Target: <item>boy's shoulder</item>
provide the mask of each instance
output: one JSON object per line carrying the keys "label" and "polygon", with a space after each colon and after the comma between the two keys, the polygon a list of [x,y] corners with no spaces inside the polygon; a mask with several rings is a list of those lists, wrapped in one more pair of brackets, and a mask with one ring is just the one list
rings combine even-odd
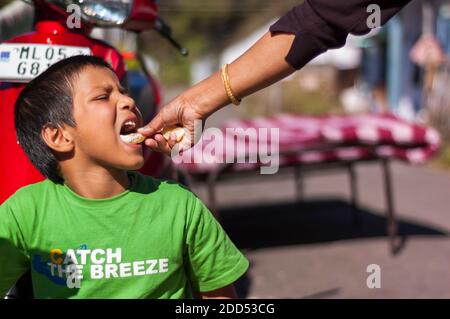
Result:
{"label": "boy's shoulder", "polygon": [[149,176],[144,175],[138,172],[129,172],[135,179],[135,184],[133,188],[138,191],[143,191],[144,190],[150,193],[151,192],[157,195],[164,196],[168,195],[174,198],[174,195],[179,196],[191,198],[192,197],[196,197],[189,188],[177,182],[172,180],[160,179]]}
{"label": "boy's shoulder", "polygon": [[158,198],[158,200],[162,200],[169,204],[175,202],[195,202],[198,198],[188,187],[181,184],[173,180],[161,179],[145,175],[138,172],[130,172],[132,177],[135,179],[133,189],[134,192],[140,193],[144,195],[150,195],[149,199],[154,198]]}
{"label": "boy's shoulder", "polygon": [[48,180],[43,181],[25,186],[19,189],[4,202],[0,206],[1,212],[3,213],[8,212],[15,216],[14,219],[21,224],[24,229],[32,224],[32,220],[36,217],[40,208],[45,207],[45,202],[43,199],[47,197],[48,189],[58,187],[54,183]]}
{"label": "boy's shoulder", "polygon": [[175,181],[159,179],[143,175],[135,172],[133,175],[136,179],[133,189],[133,194],[135,202],[147,203],[153,205],[163,208],[165,212],[171,211],[173,212],[177,212],[179,218],[182,211],[185,212],[188,217],[198,213],[200,208],[203,207],[200,203],[200,199],[190,190],[185,186]]}
{"label": "boy's shoulder", "polygon": [[[149,199],[156,197],[168,203],[172,203],[191,202],[196,200],[197,196],[185,186],[175,181],[160,179],[144,175],[138,172],[129,172],[134,180],[133,184],[133,192],[142,199],[146,198]],[[15,203],[20,203],[21,205],[26,204],[26,206],[35,205],[42,202],[43,198],[54,198],[57,193],[63,190],[64,186],[53,182],[49,180],[45,180],[40,182],[25,186],[16,191],[6,202],[10,204]],[[147,196],[151,194],[151,198]]]}
{"label": "boy's shoulder", "polygon": [[15,192],[9,199],[21,200],[25,199],[29,199],[35,197],[39,198],[47,191],[52,188],[56,188],[57,186],[56,184],[51,181],[46,179],[46,180],[25,186],[22,187]]}

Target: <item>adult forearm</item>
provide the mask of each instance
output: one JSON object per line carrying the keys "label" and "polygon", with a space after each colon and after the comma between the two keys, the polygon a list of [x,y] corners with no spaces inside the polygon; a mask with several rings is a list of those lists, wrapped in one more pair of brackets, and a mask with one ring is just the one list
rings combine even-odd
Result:
{"label": "adult forearm", "polygon": [[[241,56],[229,65],[228,72],[231,89],[235,98],[241,99],[278,81],[301,68],[318,55],[330,49],[344,46],[348,34],[363,34],[370,31],[367,20],[371,12],[367,10],[372,0],[345,0],[340,1],[320,0],[306,0],[284,15],[270,27],[269,31]],[[172,125],[182,126],[188,134],[182,140],[191,146],[195,140],[194,127],[195,120],[204,120],[211,114],[231,102],[223,84],[220,69],[211,76],[187,90],[163,107],[155,118],[139,132],[149,137],[145,143],[153,150],[171,153],[169,144],[159,132],[165,127]],[[411,0],[380,0],[375,3],[380,11],[380,23],[384,23]]]}
{"label": "adult forearm", "polygon": [[[294,72],[296,70],[285,61],[285,57],[291,46],[295,35],[281,33],[274,35],[268,32],[240,57],[231,63],[228,68],[228,72],[231,86],[233,93],[237,98],[243,98],[276,82]],[[183,97],[190,101],[192,105],[196,105],[202,113],[210,114],[224,106],[229,104],[230,102],[223,85],[220,70],[211,76],[191,88],[183,93]]]}

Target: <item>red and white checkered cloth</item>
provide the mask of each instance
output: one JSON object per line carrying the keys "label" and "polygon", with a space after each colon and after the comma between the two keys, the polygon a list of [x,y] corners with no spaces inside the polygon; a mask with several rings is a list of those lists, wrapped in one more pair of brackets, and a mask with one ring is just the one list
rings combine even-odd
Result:
{"label": "red and white checkered cloth", "polygon": [[[224,134],[224,138],[217,140],[211,136],[219,132],[217,128],[212,134],[205,134],[195,146],[176,160],[183,168],[193,173],[204,173],[214,170],[224,163],[227,154],[240,158],[251,155],[259,150],[260,142],[266,143],[269,150],[271,141],[270,128],[279,129],[279,166],[342,161],[353,161],[380,158],[396,158],[415,164],[423,163],[428,159],[438,150],[440,143],[440,137],[436,130],[400,119],[391,114],[370,114],[333,116],[307,116],[283,113],[272,117],[258,118],[250,120],[234,120],[226,122],[219,130],[225,134],[227,128],[231,129],[242,128],[235,131],[237,138]],[[250,170],[260,167],[261,163],[250,162],[244,163],[232,163],[231,170]],[[260,133],[256,135],[249,134],[249,128]],[[282,154],[293,151],[299,151],[294,154]]]}

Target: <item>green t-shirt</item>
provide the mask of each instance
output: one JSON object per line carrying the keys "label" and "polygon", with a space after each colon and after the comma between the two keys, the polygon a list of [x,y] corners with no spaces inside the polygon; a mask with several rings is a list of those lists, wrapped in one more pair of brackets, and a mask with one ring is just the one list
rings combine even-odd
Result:
{"label": "green t-shirt", "polygon": [[112,198],[95,200],[80,197],[64,185],[56,184],[48,180],[20,189],[0,207],[0,295],[4,296],[17,279],[31,266],[34,293],[36,298],[191,298],[191,291],[210,291],[229,285],[245,273],[248,267],[248,261],[234,245],[209,211],[195,195],[177,184],[158,180],[135,173],[130,173],[131,184],[129,190]]}

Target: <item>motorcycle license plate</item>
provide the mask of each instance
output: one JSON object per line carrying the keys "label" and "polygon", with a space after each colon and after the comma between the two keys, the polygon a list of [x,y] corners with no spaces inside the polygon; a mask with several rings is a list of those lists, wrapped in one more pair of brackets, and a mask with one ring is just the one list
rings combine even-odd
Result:
{"label": "motorcycle license plate", "polygon": [[40,74],[53,64],[60,60],[76,55],[92,55],[91,49],[86,47],[40,44],[8,43],[4,43],[0,45],[0,81],[11,82],[28,82]]}

